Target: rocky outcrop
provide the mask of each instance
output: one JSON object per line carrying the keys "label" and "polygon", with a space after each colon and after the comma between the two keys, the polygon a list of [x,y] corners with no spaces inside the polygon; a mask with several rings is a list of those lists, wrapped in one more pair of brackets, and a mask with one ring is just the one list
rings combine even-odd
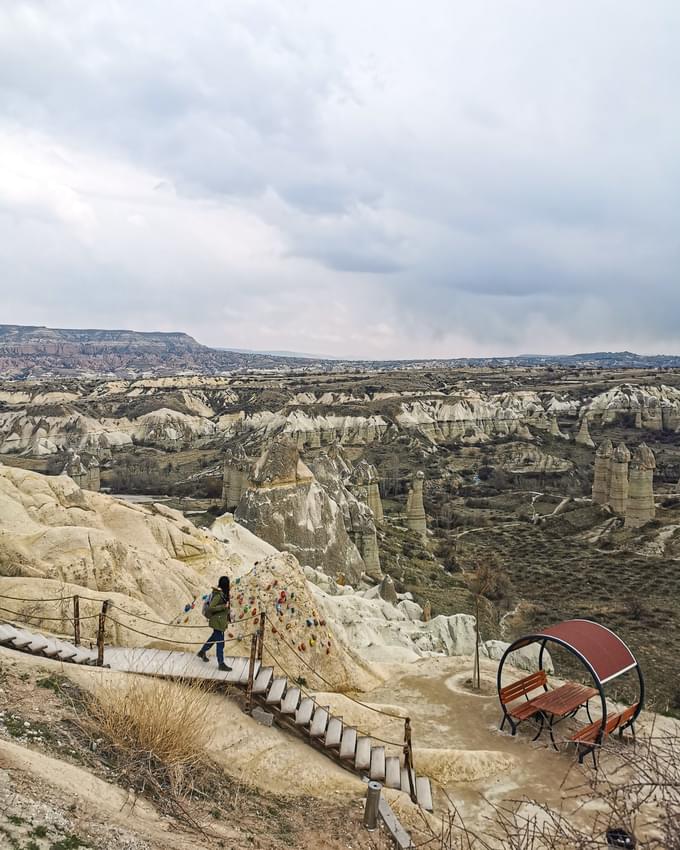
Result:
{"label": "rocky outcrop", "polygon": [[622,441],[614,451],[611,460],[611,476],[610,483],[609,504],[613,511],[621,516],[625,515],[627,506],[629,488],[628,475],[628,466],[631,456],[630,452]]}
{"label": "rocky outcrop", "polygon": [[373,514],[367,503],[361,500],[346,486],[345,481],[349,482],[351,471],[338,448],[327,452],[321,452],[309,463],[317,480],[325,490],[328,495],[340,508],[347,532],[357,548],[364,563],[364,570],[368,576],[377,580],[382,579],[376,525]]}
{"label": "rocky outcrop", "polygon": [[498,447],[494,455],[500,468],[513,475],[542,475],[561,474],[573,470],[574,464],[569,460],[546,452],[533,445],[522,442],[514,442]]}
{"label": "rocky outcrop", "polygon": [[422,471],[418,471],[413,475],[410,488],[408,494],[406,510],[408,528],[416,532],[425,540],[427,536],[427,526],[426,517],[423,500],[423,491],[424,475]]}
{"label": "rocky outcrop", "polygon": [[378,482],[377,468],[363,459],[357,463],[352,472],[351,479],[351,485],[354,495],[370,507],[376,526],[382,525],[384,517]]}
{"label": "rocky outcrop", "polygon": [[81,489],[98,492],[100,488],[100,464],[95,456],[86,456],[82,457],[75,452],[71,452],[64,468],[63,473],[69,476]]}
{"label": "rocky outcrop", "polygon": [[567,440],[570,438],[565,434],[560,430],[557,418],[554,414],[551,419],[549,432],[551,436],[562,439]]}
{"label": "rocky outcrop", "polygon": [[626,510],[625,528],[636,528],[644,525],[655,517],[655,507],[653,489],[653,476],[656,465],[654,453],[643,443],[634,451],[630,465],[629,488]]}
{"label": "rocky outcrop", "polygon": [[613,446],[610,439],[606,439],[600,445],[595,453],[594,475],[592,491],[592,496],[593,502],[603,505],[608,505],[610,492],[611,478],[611,461],[613,453]]}
{"label": "rocky outcrop", "polygon": [[248,480],[248,472],[252,464],[241,446],[237,446],[233,449],[228,449],[225,454],[223,466],[223,479],[222,500],[227,510],[233,511],[238,505],[246,489]]}
{"label": "rocky outcrop", "polygon": [[680,389],[664,385],[652,385],[634,386],[627,383],[613,388],[595,397],[588,406],[588,414],[590,418],[596,420],[602,425],[613,424],[633,415],[635,427],[650,430],[666,430],[677,431],[680,426]]}
{"label": "rocky outcrop", "polygon": [[357,581],[365,566],[360,554],[347,531],[342,509],[338,503],[332,499],[300,457],[297,445],[291,440],[283,438],[276,441],[262,453],[251,472],[247,487],[235,512],[235,518],[255,534],[280,550],[291,552],[300,562],[320,569],[332,576],[344,575],[349,581]]}
{"label": "rocky outcrop", "polygon": [[595,444],[591,437],[589,431],[587,418],[584,415],[579,430],[575,438],[575,443],[590,448],[594,448]]}
{"label": "rocky outcrop", "polygon": [[529,424],[543,430],[549,428],[546,414],[540,398],[536,393],[520,391],[487,397],[470,389],[448,398],[404,403],[396,417],[397,423],[402,430],[418,432],[433,443],[454,440],[471,444],[484,442],[493,437],[515,435],[523,439],[531,439]]}

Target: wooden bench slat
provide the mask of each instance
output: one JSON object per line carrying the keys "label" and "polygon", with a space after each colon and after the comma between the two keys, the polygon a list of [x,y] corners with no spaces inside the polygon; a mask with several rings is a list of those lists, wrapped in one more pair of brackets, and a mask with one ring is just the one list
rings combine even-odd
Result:
{"label": "wooden bench slat", "polygon": [[523,696],[526,696],[534,690],[547,685],[547,677],[545,671],[541,670],[500,689],[499,696],[502,704],[507,704]]}
{"label": "wooden bench slat", "polygon": [[[637,703],[621,712],[608,717],[604,729],[604,737],[610,734],[630,721],[634,714],[637,708]],[[601,728],[601,721],[598,720],[581,729],[572,736],[570,740],[575,743],[580,744],[589,744],[594,743]]]}

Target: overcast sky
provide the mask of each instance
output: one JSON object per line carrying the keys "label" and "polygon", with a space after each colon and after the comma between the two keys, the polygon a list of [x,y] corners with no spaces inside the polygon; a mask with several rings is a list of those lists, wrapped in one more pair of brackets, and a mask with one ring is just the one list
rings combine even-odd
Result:
{"label": "overcast sky", "polygon": [[452,356],[621,349],[680,354],[680,3],[676,0],[411,0],[96,0],[3,0],[0,4],[0,323],[186,331],[208,345],[375,357]]}

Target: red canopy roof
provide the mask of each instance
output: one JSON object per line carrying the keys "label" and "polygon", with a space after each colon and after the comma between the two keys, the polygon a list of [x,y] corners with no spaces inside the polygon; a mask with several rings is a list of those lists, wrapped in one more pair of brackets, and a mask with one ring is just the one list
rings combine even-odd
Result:
{"label": "red canopy roof", "polygon": [[602,684],[637,666],[637,661],[625,643],[614,633],[602,625],[588,620],[575,619],[562,622],[537,633],[533,640],[539,640],[543,636],[561,641],[583,657],[591,666]]}

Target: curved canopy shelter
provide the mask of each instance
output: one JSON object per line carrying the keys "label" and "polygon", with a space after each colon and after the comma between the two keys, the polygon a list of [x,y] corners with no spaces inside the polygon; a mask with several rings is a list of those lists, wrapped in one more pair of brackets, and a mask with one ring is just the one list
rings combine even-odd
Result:
{"label": "curved canopy shelter", "polygon": [[[593,751],[610,731],[631,726],[642,709],[644,698],[644,680],[639,664],[627,645],[611,630],[593,621],[581,619],[575,619],[562,622],[537,633],[524,636],[516,640],[509,646],[500,660],[497,676],[498,691],[504,716],[501,728],[509,720],[514,735],[518,722],[539,714],[542,721],[549,714],[551,734],[554,719],[574,715],[583,704],[590,716],[588,704],[591,697],[599,696],[603,716],[572,737],[572,741],[585,747],[586,751]],[[564,648],[576,657],[588,672],[593,682],[593,689],[569,682],[554,691],[549,690],[544,665],[546,646],[556,644]],[[629,671],[636,671],[639,684],[639,697],[636,703],[624,711],[608,718],[604,686]],[[538,671],[505,687],[502,686],[503,667],[511,653],[533,643],[539,644]],[[539,696],[531,697],[532,691],[539,690]],[[519,698],[521,702],[513,704]]]}

